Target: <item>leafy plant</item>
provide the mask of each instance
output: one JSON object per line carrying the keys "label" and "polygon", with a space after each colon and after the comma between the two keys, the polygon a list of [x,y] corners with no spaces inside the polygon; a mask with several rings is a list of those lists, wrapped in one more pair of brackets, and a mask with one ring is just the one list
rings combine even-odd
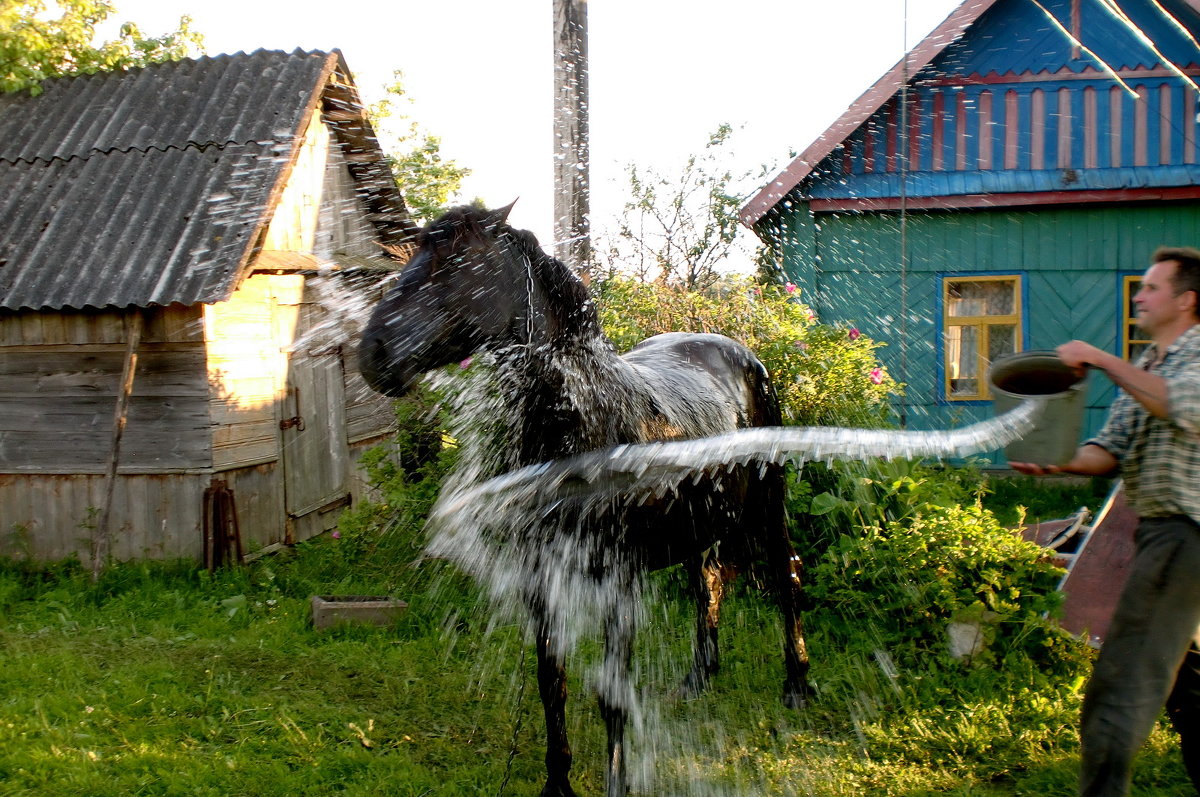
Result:
{"label": "leafy plant", "polygon": [[386,97],[368,108],[371,121],[378,130],[391,133],[391,143],[388,147],[387,161],[411,215],[419,221],[424,222],[436,217],[459,192],[464,178],[470,174],[470,170],[442,157],[440,138],[423,130],[421,126],[401,110],[404,104],[411,102],[404,87],[402,73],[398,71],[393,74],[393,81],[385,87]]}
{"label": "leafy plant", "polygon": [[747,256],[747,246],[743,242],[748,233],[737,215],[746,198],[737,188],[743,185],[757,185],[765,175],[765,169],[736,175],[724,165],[726,147],[734,129],[726,122],[711,134],[702,153],[688,156],[679,172],[671,175],[633,164],[626,166],[629,194],[616,234],[609,243],[609,261],[641,281],[652,281],[679,286],[687,291],[706,290],[721,280],[720,270],[730,256],[739,253]]}
{"label": "leafy plant", "polygon": [[121,26],[118,38],[95,45],[96,27],[116,11],[115,5],[107,0],[57,0],[49,5],[43,0],[0,0],[0,92],[30,91],[34,95],[40,93],[39,81],[49,78],[138,66],[165,61],[177,60],[203,48],[203,38],[190,29],[191,19],[183,15],[176,30],[157,37],[145,37],[136,23],[126,22]]}
{"label": "leafy plant", "polygon": [[946,655],[946,624],[952,621],[979,623],[992,637],[987,656],[996,665],[1017,656],[1053,666],[1072,644],[1045,616],[1054,614],[1062,600],[1056,586],[1063,573],[1043,550],[1000,526],[993,515],[978,505],[939,507],[927,505],[908,518],[865,527],[858,534],[841,534],[810,572],[809,591],[816,601],[847,618],[870,622],[877,643],[896,654],[913,657]]}

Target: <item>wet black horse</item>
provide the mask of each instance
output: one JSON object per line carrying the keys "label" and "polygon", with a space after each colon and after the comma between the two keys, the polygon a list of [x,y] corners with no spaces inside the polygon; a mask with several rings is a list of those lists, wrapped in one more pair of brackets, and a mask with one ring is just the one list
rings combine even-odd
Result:
{"label": "wet black horse", "polygon": [[[725,336],[675,333],[652,337],[619,357],[603,335],[588,289],[563,263],[543,253],[532,234],[507,225],[508,208],[493,211],[468,206],[452,210],[422,230],[415,254],[374,310],[360,347],[361,371],[373,388],[392,397],[405,394],[425,372],[489,351],[519,418],[505,437],[509,465],[515,468],[623,444],[706,436],[745,427],[780,425],[780,412],[764,366],[748,349]],[[751,463],[680,488],[670,499],[633,501],[580,517],[529,518],[545,534],[581,534],[597,548],[596,567],[627,568],[630,576],[679,563],[685,567],[697,602],[694,662],[682,690],[697,693],[718,669],[717,621],[725,571],[757,562],[783,613],[785,671],[783,701],[799,708],[809,696],[808,663],[801,630],[799,565],[785,530],[783,473],[780,466]],[[547,782],[542,795],[574,795],[569,779],[571,760],[564,715],[567,693],[564,663],[545,609],[550,597],[533,591],[525,598],[537,644],[539,686],[547,726]],[[621,698],[598,689],[608,735],[607,791],[613,797],[626,794],[624,731],[628,714]],[[606,627],[606,664],[628,672],[634,628],[616,616]]]}

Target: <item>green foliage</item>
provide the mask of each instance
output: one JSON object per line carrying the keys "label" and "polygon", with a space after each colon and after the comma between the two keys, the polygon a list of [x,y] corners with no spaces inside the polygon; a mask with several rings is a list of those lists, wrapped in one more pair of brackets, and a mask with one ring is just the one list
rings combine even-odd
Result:
{"label": "green foliage", "polygon": [[388,96],[370,107],[369,114],[376,129],[400,130],[393,133],[391,145],[387,147],[389,165],[411,215],[417,220],[427,221],[436,217],[460,191],[463,178],[471,171],[441,157],[441,138],[423,131],[417,123],[397,108],[399,103],[412,103],[404,90],[402,73],[397,71],[391,84],[385,87]]}
{"label": "green foliage", "polygon": [[912,658],[946,655],[946,626],[950,621],[979,623],[990,639],[986,654],[972,660],[1006,665],[1017,659],[1027,659],[1048,667],[1070,660],[1074,643],[1042,617],[1057,610],[1062,598],[1056,587],[1062,573],[1042,548],[1022,540],[1019,535],[1000,526],[990,512],[977,506],[925,507],[906,520],[865,527],[857,535],[845,534],[831,545],[810,573],[809,586],[811,596],[854,623],[869,621],[875,641],[894,654]]}
{"label": "green foliage", "polygon": [[398,427],[396,434],[388,441],[365,452],[360,462],[375,496],[360,501],[339,519],[337,555],[347,568],[362,567],[368,562],[374,567],[386,568],[407,565],[419,559],[424,543],[423,524],[436,498],[442,481],[452,466],[458,450],[443,432],[445,418],[440,415],[438,398],[427,388],[421,385],[394,403]]}
{"label": "green foliage", "polygon": [[886,401],[899,388],[876,359],[876,350],[882,345],[852,330],[818,323],[809,308],[797,299],[794,286],[761,285],[744,278],[728,277],[705,291],[686,290],[681,286],[644,282],[614,273],[593,282],[603,328],[618,350],[623,352],[650,335],[671,331],[711,332],[728,335],[753,349],[768,369],[780,400],[785,423],[807,425],[880,426],[889,413]]}
{"label": "green foliage", "polygon": [[190,17],[182,16],[176,30],[157,37],[145,37],[135,23],[123,23],[117,39],[95,43],[96,27],[115,13],[115,5],[107,0],[57,0],[49,4],[43,0],[0,0],[0,93],[28,90],[35,95],[40,92],[39,84],[43,79],[139,66],[182,58],[203,48],[202,36],[190,30]]}

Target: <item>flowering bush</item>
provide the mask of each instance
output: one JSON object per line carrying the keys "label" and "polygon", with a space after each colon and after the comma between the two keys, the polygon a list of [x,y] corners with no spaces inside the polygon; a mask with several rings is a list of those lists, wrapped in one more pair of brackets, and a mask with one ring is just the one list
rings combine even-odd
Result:
{"label": "flowering bush", "polygon": [[593,286],[604,329],[619,351],[625,351],[648,336],[669,331],[718,332],[740,341],[756,353],[770,373],[780,399],[785,423],[800,425],[827,425],[873,427],[883,425],[889,414],[887,399],[900,389],[877,360],[876,350],[884,344],[868,339],[857,330],[819,324],[811,309],[800,300],[800,290],[793,284],[765,285],[743,278],[728,278],[706,292],[687,291],[670,285],[643,282],[620,276],[610,276],[597,280]]}

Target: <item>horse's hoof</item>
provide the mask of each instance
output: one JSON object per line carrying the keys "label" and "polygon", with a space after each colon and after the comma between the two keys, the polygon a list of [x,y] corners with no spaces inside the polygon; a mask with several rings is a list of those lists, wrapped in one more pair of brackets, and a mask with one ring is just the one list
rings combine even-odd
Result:
{"label": "horse's hoof", "polygon": [[541,793],[541,797],[578,797],[568,782],[558,783],[547,782]]}

